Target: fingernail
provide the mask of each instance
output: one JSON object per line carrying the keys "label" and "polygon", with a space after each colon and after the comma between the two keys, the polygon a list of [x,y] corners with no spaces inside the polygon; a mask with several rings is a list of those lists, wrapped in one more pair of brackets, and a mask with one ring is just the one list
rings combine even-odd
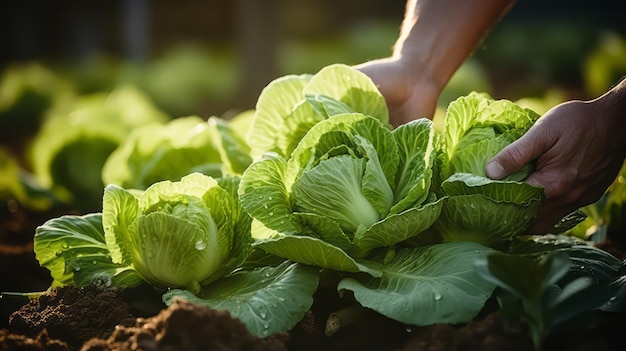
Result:
{"label": "fingernail", "polygon": [[505,173],[504,169],[501,164],[497,161],[491,161],[486,165],[485,170],[486,174],[489,178],[496,179],[500,179],[504,177]]}

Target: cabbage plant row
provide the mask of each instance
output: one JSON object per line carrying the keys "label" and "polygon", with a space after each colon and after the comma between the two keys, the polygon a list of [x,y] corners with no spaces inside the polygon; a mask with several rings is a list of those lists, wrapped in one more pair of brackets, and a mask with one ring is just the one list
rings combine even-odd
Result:
{"label": "cabbage plant row", "polygon": [[[558,234],[538,238],[525,232],[545,198],[543,190],[523,182],[533,169],[528,167],[502,180],[490,180],[483,170],[487,160],[527,131],[540,115],[512,102],[473,92],[449,104],[443,129],[435,129],[432,122],[422,118],[391,129],[384,98],[368,77],[346,65],[327,66],[314,75],[290,75],[272,81],[261,93],[254,111],[230,121],[212,116],[208,122],[193,116],[135,128],[105,161],[101,177],[105,186],[101,212],[55,218],[36,229],[35,252],[40,264],[51,271],[55,286],[65,285],[131,288],[146,284],[161,292],[166,305],[179,297],[227,311],[244,322],[253,334],[260,336],[293,328],[311,306],[323,270],[341,273],[337,294],[349,294],[362,306],[408,325],[467,322],[477,315],[489,298],[505,290],[523,306],[540,306],[521,316],[541,323],[533,331],[538,338],[567,317],[545,321],[535,313],[549,308],[541,305],[547,288],[562,306],[560,310],[550,304],[553,314],[572,316],[592,308],[608,308],[605,302],[619,293],[621,261],[581,240]],[[499,272],[521,256],[540,273],[546,267],[562,273],[521,282]],[[563,303],[588,292],[590,304]],[[550,253],[557,252],[566,256],[546,261]]]}

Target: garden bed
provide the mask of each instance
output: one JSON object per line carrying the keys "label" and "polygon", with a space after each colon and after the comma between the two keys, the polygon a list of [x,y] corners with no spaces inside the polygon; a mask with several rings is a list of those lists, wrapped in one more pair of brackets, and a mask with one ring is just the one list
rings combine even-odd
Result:
{"label": "garden bed", "polygon": [[[495,301],[488,301],[481,313],[472,322],[456,325],[439,324],[426,327],[407,326],[372,312],[364,312],[358,321],[330,336],[325,335],[326,320],[332,312],[345,306],[349,299],[340,299],[332,283],[325,284],[323,279],[314,297],[314,304],[301,321],[289,332],[273,334],[262,339],[250,334],[243,323],[230,317],[226,311],[217,311],[205,306],[197,306],[181,300],[168,307],[158,303],[159,296],[146,290],[121,292],[67,287],[56,289],[28,302],[27,298],[4,295],[0,301],[1,322],[0,327],[0,350],[148,350],[361,350],[510,350],[532,350],[532,342],[525,323],[505,318],[499,311]],[[48,271],[40,267],[32,251],[32,238],[36,226],[53,214],[35,214],[20,208],[3,209],[0,225],[0,255],[2,264],[1,279],[3,291],[29,292],[46,290],[51,281]],[[544,350],[621,350],[623,345],[622,336],[626,318],[623,314],[599,313],[566,330],[553,333],[545,341]],[[605,248],[614,254],[624,256],[624,251],[612,244]]]}

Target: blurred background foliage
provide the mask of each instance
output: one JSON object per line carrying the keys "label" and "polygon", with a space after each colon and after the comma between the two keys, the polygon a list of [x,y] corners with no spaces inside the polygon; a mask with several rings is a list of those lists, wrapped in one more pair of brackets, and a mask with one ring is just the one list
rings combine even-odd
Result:
{"label": "blurred background foliage", "polygon": [[[347,0],[237,0],[233,1],[191,0],[180,2],[169,0],[63,0],[52,2],[41,0],[8,0],[3,2],[0,26],[5,38],[0,48],[0,64],[7,77],[13,74],[58,74],[72,83],[78,93],[108,91],[123,83],[133,83],[148,93],[159,107],[174,116],[193,114],[206,115],[223,114],[232,109],[247,109],[253,107],[260,90],[272,79],[291,73],[312,73],[331,63],[355,64],[389,55],[403,17],[405,1]],[[624,73],[624,38],[626,23],[622,16],[626,7],[623,2],[604,0],[594,2],[519,0],[486,38],[458,73],[442,97],[442,105],[471,90],[488,91],[496,97],[513,99],[543,96],[548,90],[561,89],[568,91],[565,97],[587,98],[599,94]],[[53,72],[13,73],[23,64],[35,61]],[[59,90],[53,83],[39,82],[37,87],[33,80],[50,78],[31,76],[28,90]],[[32,110],[45,103],[32,94],[20,102]],[[8,103],[5,90],[0,97],[0,110],[6,111]]]}

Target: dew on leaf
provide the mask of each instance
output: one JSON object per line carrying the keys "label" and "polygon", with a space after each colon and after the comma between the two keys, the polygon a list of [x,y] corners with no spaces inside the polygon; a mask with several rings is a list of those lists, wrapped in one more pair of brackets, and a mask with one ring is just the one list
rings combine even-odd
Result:
{"label": "dew on leaf", "polygon": [[195,248],[198,250],[202,250],[206,249],[207,245],[207,243],[204,239],[200,239],[195,242]]}

